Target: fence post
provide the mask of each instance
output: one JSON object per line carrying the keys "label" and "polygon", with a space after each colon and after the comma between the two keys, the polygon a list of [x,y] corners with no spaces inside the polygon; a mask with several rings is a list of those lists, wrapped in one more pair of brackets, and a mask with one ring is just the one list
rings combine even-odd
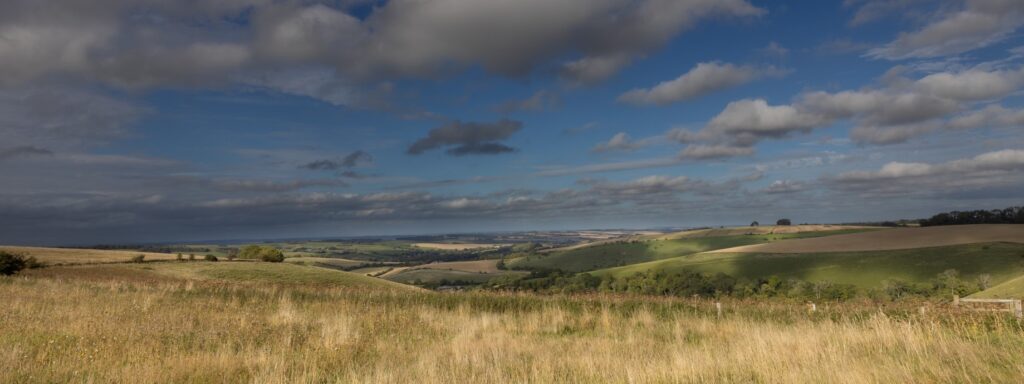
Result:
{"label": "fence post", "polygon": [[816,304],[812,302],[810,304],[810,311],[813,312],[811,313],[816,312]]}
{"label": "fence post", "polygon": [[1014,311],[1015,317],[1019,319],[1023,317],[1024,317],[1024,307],[1022,307],[1022,303],[1021,300],[1014,300],[1013,305],[1014,303]]}
{"label": "fence post", "polygon": [[716,302],[717,317],[720,318],[721,318],[722,314],[722,306],[721,302]]}
{"label": "fence post", "polygon": [[960,303],[960,299],[959,295],[954,295],[953,298],[953,305],[956,307],[958,307]]}

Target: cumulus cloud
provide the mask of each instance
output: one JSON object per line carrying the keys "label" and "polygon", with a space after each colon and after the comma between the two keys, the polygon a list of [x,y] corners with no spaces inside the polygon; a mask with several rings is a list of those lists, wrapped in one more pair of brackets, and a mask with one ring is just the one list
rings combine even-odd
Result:
{"label": "cumulus cloud", "polygon": [[752,66],[739,66],[729,63],[708,62],[700,63],[686,73],[673,80],[663,82],[651,88],[644,89],[640,88],[629,91],[619,96],[618,100],[622,102],[641,105],[646,104],[665,105],[681,101],[690,100],[712,93],[741,85],[765,76],[778,76],[785,72],[771,67],[760,68]]}
{"label": "cumulus cloud", "polygon": [[645,147],[652,141],[650,140],[634,140],[626,132],[621,132],[616,134],[606,142],[600,143],[593,147],[591,151],[595,153],[599,153],[617,151],[631,151]]}
{"label": "cumulus cloud", "polygon": [[776,180],[766,187],[758,191],[761,193],[774,194],[781,194],[799,192],[805,190],[806,188],[805,184],[799,181],[787,180]]}
{"label": "cumulus cloud", "polygon": [[522,129],[522,122],[507,119],[503,119],[493,123],[482,123],[457,121],[432,129],[426,137],[415,142],[407,150],[407,154],[418,155],[427,151],[443,147],[450,147],[446,153],[454,156],[507,153],[516,151],[515,149],[500,143]]}
{"label": "cumulus cloud", "polygon": [[937,57],[963,53],[993,44],[1006,38],[1024,24],[1024,3],[1013,0],[966,0],[962,9],[943,14],[934,21],[915,31],[902,33],[894,40],[880,47],[871,50],[866,54],[870,57],[894,60]]}
{"label": "cumulus cloud", "polygon": [[844,189],[868,193],[921,193],[925,194],[953,192],[964,189],[981,189],[1023,184],[1024,178],[1024,150],[1009,149],[980,154],[971,158],[961,159],[938,163],[910,162],[889,162],[876,171],[852,171],[841,174],[830,181],[835,188]]}

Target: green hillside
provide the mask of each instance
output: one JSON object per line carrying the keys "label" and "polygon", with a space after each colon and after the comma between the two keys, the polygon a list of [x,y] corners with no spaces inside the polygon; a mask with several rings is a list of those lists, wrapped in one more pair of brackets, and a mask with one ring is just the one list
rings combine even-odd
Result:
{"label": "green hillside", "polygon": [[986,290],[971,295],[972,298],[1009,298],[1024,299],[1024,275],[1007,280]]}
{"label": "green hillside", "polygon": [[948,269],[957,269],[965,279],[973,279],[982,274],[991,274],[992,284],[998,284],[1024,274],[1024,244],[1010,243],[990,243],[884,251],[786,254],[743,254],[721,253],[691,255],[595,271],[590,273],[599,276],[610,274],[616,276],[628,276],[639,272],[652,271],[672,272],[691,271],[706,273],[725,273],[734,277],[757,278],[775,275],[786,278],[796,278],[807,281],[827,280],[832,282],[851,284],[866,288],[877,287],[885,279],[896,279],[912,282],[923,282]]}
{"label": "green hillside", "polygon": [[510,260],[506,263],[510,269],[554,269],[571,272],[582,272],[629,265],[671,258],[719,249],[791,239],[827,236],[865,231],[867,229],[849,230],[815,231],[786,234],[769,234],[697,237],[657,240],[647,240],[609,243],[544,254],[539,254]]}

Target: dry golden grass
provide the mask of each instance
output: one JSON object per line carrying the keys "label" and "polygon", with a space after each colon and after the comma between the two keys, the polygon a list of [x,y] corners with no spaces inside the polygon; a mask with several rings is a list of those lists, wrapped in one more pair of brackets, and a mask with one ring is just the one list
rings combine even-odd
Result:
{"label": "dry golden grass", "polygon": [[847,234],[816,238],[796,239],[716,250],[710,252],[717,253],[807,253],[872,251],[906,249],[981,243],[1002,242],[1024,243],[1024,225],[1002,224],[983,224],[979,225],[966,225],[908,228],[903,228]]}
{"label": "dry golden grass", "polygon": [[140,254],[145,255],[145,260],[176,260],[176,255],[172,254],[115,250],[77,249],[9,246],[0,246],[0,250],[31,256],[48,265],[63,265],[108,263],[129,262],[132,257]]}
{"label": "dry golden grass", "polygon": [[462,243],[414,243],[413,246],[421,248],[444,250],[469,250],[489,248],[495,248],[503,246],[508,244],[484,244]]}
{"label": "dry golden grass", "polygon": [[796,383],[1015,382],[1024,375],[1024,330],[1017,321],[996,314],[949,314],[938,307],[920,316],[912,306],[883,308],[864,303],[824,306],[813,315],[796,303],[726,302],[726,314],[718,320],[709,302],[652,298],[587,296],[575,297],[468,293],[458,294],[349,288],[217,284],[201,281],[126,281],[116,276],[107,281],[40,277],[0,277],[0,382],[132,382],[389,383],[591,383],[738,382]]}

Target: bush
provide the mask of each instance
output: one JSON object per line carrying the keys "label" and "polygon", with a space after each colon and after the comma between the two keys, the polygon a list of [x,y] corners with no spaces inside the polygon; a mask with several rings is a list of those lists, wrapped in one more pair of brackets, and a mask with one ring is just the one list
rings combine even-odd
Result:
{"label": "bush", "polygon": [[181,253],[177,253],[176,258],[179,261],[183,261],[183,255]]}
{"label": "bush", "polygon": [[188,259],[189,261],[193,261],[197,258],[195,258],[195,254],[189,254]]}
{"label": "bush", "polygon": [[143,263],[144,261],[145,255],[143,254],[139,254],[130,258],[130,262],[137,263]]}
{"label": "bush", "polygon": [[37,260],[33,257],[1,251],[0,252],[0,275],[13,275],[26,268],[37,268],[42,267],[42,264],[36,261]]}
{"label": "bush", "polygon": [[215,262],[219,261],[217,257],[214,255],[210,254],[206,254],[204,258],[207,261]]}
{"label": "bush", "polygon": [[261,260],[267,262],[283,262],[285,257],[281,251],[273,247],[256,245],[250,245],[242,248],[238,253],[238,257],[242,259],[250,259]]}

